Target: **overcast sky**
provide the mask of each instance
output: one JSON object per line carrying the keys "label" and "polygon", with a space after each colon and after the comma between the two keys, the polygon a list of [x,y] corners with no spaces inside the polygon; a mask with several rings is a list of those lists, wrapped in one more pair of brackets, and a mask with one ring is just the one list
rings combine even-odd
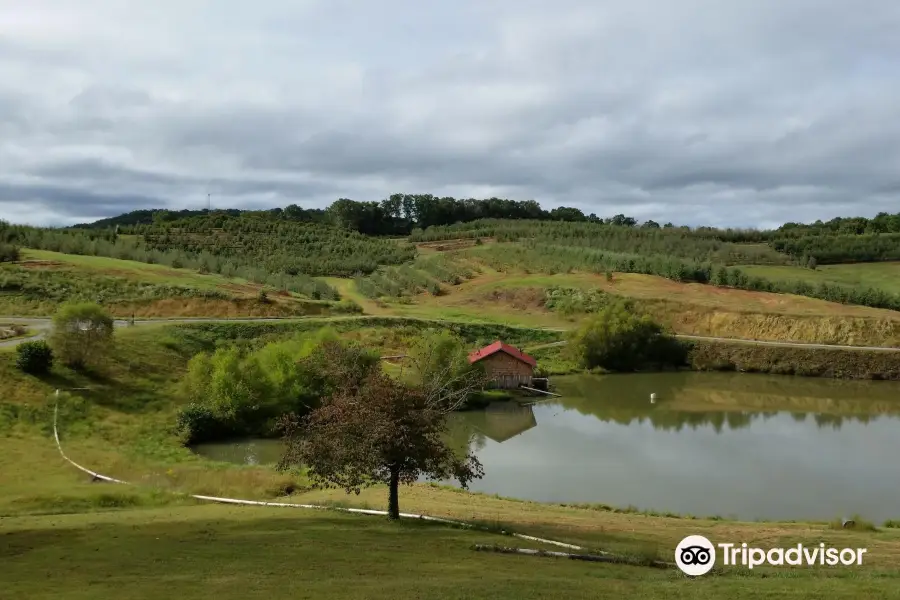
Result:
{"label": "overcast sky", "polygon": [[375,201],[395,192],[537,200],[546,208],[567,204],[605,217],[618,213],[679,223],[771,227],[785,221],[900,212],[900,3],[895,0],[377,0],[153,0],[0,0],[0,219],[37,224],[66,224],[110,216],[141,207],[203,208],[209,191],[215,207],[323,206],[340,197]]}

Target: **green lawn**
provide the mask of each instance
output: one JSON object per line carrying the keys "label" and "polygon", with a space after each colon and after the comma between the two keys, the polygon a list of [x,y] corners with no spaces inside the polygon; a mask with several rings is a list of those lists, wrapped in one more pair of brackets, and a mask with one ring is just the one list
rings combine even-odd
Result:
{"label": "green lawn", "polygon": [[787,266],[772,266],[742,265],[738,267],[750,276],[759,276],[774,280],[804,280],[814,284],[822,282],[842,285],[852,287],[877,288],[900,294],[900,262],[876,262],[835,265],[823,265],[814,270],[804,268]]}
{"label": "green lawn", "polygon": [[801,568],[765,573],[728,570],[691,581],[676,570],[475,552],[474,543],[530,547],[496,535],[410,521],[392,524],[381,518],[285,509],[215,506],[199,506],[4,520],[0,553],[3,563],[3,598],[129,599],[214,598],[221,600],[257,598],[364,599],[433,598],[437,599],[622,598],[880,598],[900,588],[900,573],[896,570],[814,570]]}

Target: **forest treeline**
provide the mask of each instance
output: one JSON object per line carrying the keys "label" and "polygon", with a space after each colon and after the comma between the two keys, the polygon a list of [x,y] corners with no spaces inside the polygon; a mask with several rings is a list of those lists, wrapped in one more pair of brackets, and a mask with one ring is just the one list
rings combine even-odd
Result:
{"label": "forest treeline", "polygon": [[[520,201],[493,197],[486,199],[460,199],[423,194],[396,193],[380,201],[359,201],[341,198],[325,208],[304,209],[295,204],[286,207],[261,210],[226,209],[196,210],[141,209],[89,223],[78,224],[75,228],[105,229],[117,226],[124,227],[179,220],[213,214],[231,217],[246,215],[277,220],[328,223],[346,227],[371,235],[407,235],[415,228],[424,228],[476,221],[483,219],[540,220],[599,223],[623,226],[638,226],[638,220],[621,214],[603,219],[592,213],[586,215],[578,208],[560,207],[546,210],[535,200]],[[735,242],[761,242],[777,238],[792,238],[813,235],[852,235],[900,233],[900,214],[881,212],[873,218],[857,217],[839,217],[824,222],[820,220],[810,223],[789,222],[773,230],[700,227],[690,228],[695,234]],[[647,228],[674,227],[673,223],[659,224],[651,219],[639,225]]]}
{"label": "forest treeline", "polygon": [[[458,199],[451,197],[437,197],[430,194],[402,194],[398,193],[380,201],[357,201],[345,198],[338,199],[325,209],[305,209],[293,204],[286,207],[266,210],[247,210],[231,209],[170,211],[165,209],[142,209],[94,222],[73,226],[82,229],[128,228],[138,225],[164,223],[209,216],[234,217],[246,216],[274,220],[330,224],[354,230],[367,235],[385,235],[406,236],[416,227],[422,228],[488,218],[507,219],[526,219],[568,221],[586,221],[631,226],[638,223],[634,218],[618,215],[604,220],[593,214],[587,215],[577,208],[561,207],[545,210],[535,200],[521,201],[497,198],[481,199]],[[649,226],[659,226],[650,220]]]}

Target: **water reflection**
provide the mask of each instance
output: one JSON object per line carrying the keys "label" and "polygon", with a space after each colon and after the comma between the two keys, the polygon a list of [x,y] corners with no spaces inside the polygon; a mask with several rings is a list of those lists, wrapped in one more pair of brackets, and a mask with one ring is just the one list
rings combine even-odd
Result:
{"label": "water reflection", "polygon": [[[788,411],[796,422],[813,421],[818,427],[839,430],[845,422],[869,423],[883,415],[900,415],[900,386],[892,382],[869,382],[738,374],[696,373],[674,373],[631,376],[579,376],[559,379],[557,384],[563,395],[558,405],[596,418],[604,422],[650,424],[657,429],[671,431],[710,426],[717,432],[747,428],[755,421],[771,419]],[[654,403],[649,400],[651,392],[657,394]]]}
{"label": "water reflection", "polygon": [[467,413],[455,416],[455,446],[464,452],[467,439],[485,467],[486,477],[471,484],[474,490],[540,501],[578,503],[600,503],[690,514],[730,516],[751,519],[827,519],[859,513],[876,521],[900,516],[893,500],[900,494],[900,465],[889,455],[900,424],[900,387],[896,383],[831,381],[735,374],[676,374],[560,378],[556,382],[564,397],[530,407],[494,408],[487,414]]}
{"label": "water reflection", "polygon": [[[675,373],[618,376],[558,378],[555,382],[564,397],[530,406],[502,402],[485,410],[455,414],[450,422],[449,441],[458,453],[474,452],[485,467],[485,477],[470,485],[476,491],[547,502],[598,503],[698,515],[719,515],[750,519],[830,519],[857,513],[876,521],[900,517],[900,464],[891,453],[900,427],[900,384],[888,382],[860,382],[739,374]],[[281,443],[276,440],[204,445],[197,451],[214,459],[243,463],[274,464],[280,457]]]}

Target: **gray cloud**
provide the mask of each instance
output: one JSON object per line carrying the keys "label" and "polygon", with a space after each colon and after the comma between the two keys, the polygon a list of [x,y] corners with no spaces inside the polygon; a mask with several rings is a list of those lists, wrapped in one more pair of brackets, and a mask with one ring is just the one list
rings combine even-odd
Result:
{"label": "gray cloud", "polygon": [[900,127],[899,4],[886,0],[802,0],[786,4],[774,0],[597,2],[588,0],[463,2],[441,5],[394,0],[373,4],[340,0],[219,2],[214,11],[191,1],[120,5],[94,0],[73,5],[62,0],[0,1],[0,218],[44,224],[77,222],[147,206],[202,207],[209,191],[221,207],[323,206],[337,198],[378,199],[398,191],[478,197],[494,195],[537,200],[545,206],[572,205],[602,215],[619,213],[680,223],[755,226],[897,210]]}

